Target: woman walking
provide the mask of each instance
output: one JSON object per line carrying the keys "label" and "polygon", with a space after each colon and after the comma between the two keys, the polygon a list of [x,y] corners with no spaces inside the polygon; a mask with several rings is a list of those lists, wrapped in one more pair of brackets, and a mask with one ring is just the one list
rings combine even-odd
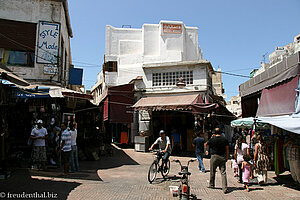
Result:
{"label": "woman walking", "polygon": [[263,139],[261,135],[258,135],[257,139],[258,141],[258,143],[256,143],[255,148],[254,161],[255,173],[257,174],[258,184],[266,184],[267,182],[267,172],[269,164],[269,160],[266,146],[264,144]]}

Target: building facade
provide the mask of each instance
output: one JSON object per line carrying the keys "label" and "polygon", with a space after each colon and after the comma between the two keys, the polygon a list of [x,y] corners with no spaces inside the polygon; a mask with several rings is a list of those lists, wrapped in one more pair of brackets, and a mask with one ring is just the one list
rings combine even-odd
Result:
{"label": "building facade", "polygon": [[[134,110],[133,119],[131,125],[131,139],[133,142],[133,136],[142,131],[152,135],[157,136],[159,129],[165,129],[169,135],[174,130],[180,131],[185,137],[185,144],[189,143],[189,138],[193,137],[193,132],[195,125],[195,117],[192,113],[192,104],[200,102],[207,105],[214,102],[214,91],[212,83],[212,76],[214,73],[211,63],[203,58],[201,50],[198,44],[198,28],[185,26],[183,22],[177,21],[160,21],[160,24],[144,24],[141,29],[127,28],[117,28],[110,26],[106,26],[106,38],[104,62],[102,71],[98,75],[98,80],[91,90],[96,104],[100,104],[105,101],[109,88],[130,83],[134,85]],[[208,115],[208,110],[202,112]]]}
{"label": "building facade", "polygon": [[70,21],[67,1],[47,0],[12,0],[8,1],[0,1],[0,56],[1,62],[7,66],[13,72],[32,84],[47,85],[53,85],[65,87],[69,86],[68,82],[69,78],[69,69],[71,66],[71,61],[70,38],[73,37]]}
{"label": "building facade", "polygon": [[241,97],[238,95],[236,96],[231,96],[230,101],[229,99],[226,103],[226,107],[231,113],[237,117],[241,117],[242,115],[241,101]]}

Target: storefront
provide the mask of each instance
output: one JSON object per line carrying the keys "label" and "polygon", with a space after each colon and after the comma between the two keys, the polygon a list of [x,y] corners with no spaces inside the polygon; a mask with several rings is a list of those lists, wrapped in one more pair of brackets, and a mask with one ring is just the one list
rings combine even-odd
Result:
{"label": "storefront", "polygon": [[150,136],[152,143],[159,135],[159,130],[164,129],[167,135],[172,138],[172,133],[177,132],[181,137],[182,152],[193,151],[192,142],[195,136],[194,133],[199,130],[206,133],[214,127],[217,122],[212,118],[213,114],[218,109],[219,105],[215,103],[204,103],[202,95],[198,94],[173,94],[175,95],[161,96],[150,96],[141,98],[133,107],[139,112],[139,130],[146,132],[146,135]]}

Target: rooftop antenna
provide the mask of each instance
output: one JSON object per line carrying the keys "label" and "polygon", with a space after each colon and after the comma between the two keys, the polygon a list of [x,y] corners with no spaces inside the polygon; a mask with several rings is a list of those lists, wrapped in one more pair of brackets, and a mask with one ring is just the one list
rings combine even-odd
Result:
{"label": "rooftop antenna", "polygon": [[263,59],[263,63],[265,64],[266,55],[269,53],[267,51],[266,53],[262,55]]}

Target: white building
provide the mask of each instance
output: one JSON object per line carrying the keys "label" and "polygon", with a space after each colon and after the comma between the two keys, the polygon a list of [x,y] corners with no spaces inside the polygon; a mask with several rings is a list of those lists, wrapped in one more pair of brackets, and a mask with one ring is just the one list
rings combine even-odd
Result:
{"label": "white building", "polygon": [[8,1],[0,1],[0,56],[1,62],[7,66],[12,71],[24,79],[31,83],[38,84],[64,86],[68,86],[69,72],[71,61],[70,38],[73,37],[70,22],[67,0],[62,1],[52,0],[10,0]]}
{"label": "white building", "polygon": [[[214,71],[210,62],[202,58],[202,53],[198,43],[198,27],[188,27],[179,21],[160,21],[160,24],[144,24],[141,29],[129,28],[117,28],[110,26],[106,26],[106,39],[103,69],[98,75],[97,83],[92,87],[91,91],[94,97],[95,103],[107,102],[107,96],[109,88],[130,83],[134,83],[135,109],[139,110],[139,116],[134,115],[134,121],[130,126],[134,137],[138,130],[157,134],[159,129],[165,129],[169,134],[172,128],[180,130],[184,136],[186,141],[193,136],[194,122],[195,120],[191,110],[191,104],[200,102],[213,103],[214,92],[212,85],[212,75]],[[165,118],[165,122],[160,121],[159,118]],[[113,130],[122,129],[122,127],[117,128],[112,128]],[[169,119],[170,123],[166,126]]]}
{"label": "white building", "polygon": [[233,114],[237,117],[241,117],[242,113],[241,102],[241,98],[238,94],[237,96],[231,96],[230,100],[226,102],[226,108]]}
{"label": "white building", "polygon": [[[98,104],[101,100],[101,97],[106,87],[126,84],[135,79],[140,78],[139,84],[136,84],[137,89],[145,91],[145,94],[170,93],[180,93],[206,91],[211,89],[211,83],[206,81],[211,81],[210,72],[213,72],[210,62],[202,58],[201,50],[198,45],[198,28],[194,27],[186,27],[183,22],[173,21],[162,21],[158,24],[144,24],[141,29],[125,28],[116,28],[108,25],[106,28],[106,36],[105,55],[103,69],[98,75],[98,81],[91,89]],[[179,89],[176,84],[181,76],[187,84],[184,89]]]}

